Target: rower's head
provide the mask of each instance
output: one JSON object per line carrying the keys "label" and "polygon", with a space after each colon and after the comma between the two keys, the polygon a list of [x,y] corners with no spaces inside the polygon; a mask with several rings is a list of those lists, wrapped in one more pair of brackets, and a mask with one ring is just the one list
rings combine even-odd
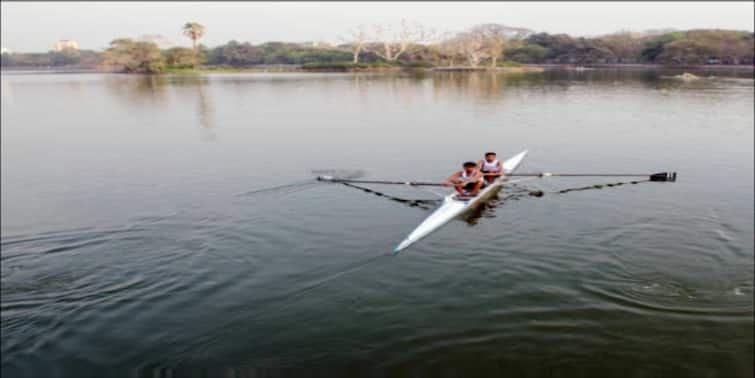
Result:
{"label": "rower's head", "polygon": [[473,173],[476,169],[477,165],[475,162],[468,161],[464,163],[463,164],[463,169],[469,174]]}
{"label": "rower's head", "polygon": [[490,163],[492,163],[496,158],[496,153],[494,152],[486,152],[485,155],[485,160]]}

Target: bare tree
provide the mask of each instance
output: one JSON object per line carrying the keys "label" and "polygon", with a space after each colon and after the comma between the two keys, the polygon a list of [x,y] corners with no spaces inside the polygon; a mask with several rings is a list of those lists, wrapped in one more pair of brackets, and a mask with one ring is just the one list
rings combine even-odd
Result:
{"label": "bare tree", "polygon": [[356,64],[358,63],[359,55],[364,48],[369,38],[369,34],[367,28],[363,25],[361,25],[356,28],[349,31],[347,36],[342,38],[346,43],[350,46],[353,57],[353,63]]}
{"label": "bare tree", "polygon": [[471,33],[479,36],[482,40],[487,57],[491,59],[491,67],[496,67],[497,60],[503,57],[504,49],[534,33],[531,29],[515,27],[511,27],[499,24],[481,24],[472,28]]}
{"label": "bare tree", "polygon": [[461,38],[457,38],[457,35],[451,32],[447,31],[441,35],[437,44],[440,54],[447,58],[449,68],[455,64],[456,59],[459,55],[463,55],[462,46],[460,39]]}
{"label": "bare tree", "polygon": [[395,61],[413,44],[429,41],[434,33],[425,29],[422,25],[415,23],[409,24],[406,20],[402,20],[398,30],[394,31],[392,27],[388,25],[373,25],[372,43],[364,45],[364,49],[372,52],[384,59],[391,62]]}
{"label": "bare tree", "polygon": [[497,64],[497,59],[503,55],[505,40],[497,35],[492,34],[490,35],[485,35],[484,42],[487,53],[491,61],[491,68],[495,68]]}
{"label": "bare tree", "polygon": [[457,46],[458,46],[460,51],[466,58],[470,66],[476,68],[482,59],[488,57],[488,49],[487,49],[485,37],[482,33],[473,31],[459,33],[455,38]]}

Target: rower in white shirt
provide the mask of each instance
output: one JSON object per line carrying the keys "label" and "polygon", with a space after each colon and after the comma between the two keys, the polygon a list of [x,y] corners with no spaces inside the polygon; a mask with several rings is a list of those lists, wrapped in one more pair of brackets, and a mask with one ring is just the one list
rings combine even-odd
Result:
{"label": "rower in white shirt", "polygon": [[483,175],[486,183],[490,183],[494,181],[498,178],[503,176],[503,168],[502,164],[496,157],[496,152],[487,152],[483,160],[478,161],[477,167]]}

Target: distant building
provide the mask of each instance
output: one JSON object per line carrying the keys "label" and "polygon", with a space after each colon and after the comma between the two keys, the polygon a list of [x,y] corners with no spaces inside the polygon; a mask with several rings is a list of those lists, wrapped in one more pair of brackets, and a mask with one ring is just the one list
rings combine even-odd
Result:
{"label": "distant building", "polygon": [[77,42],[73,40],[59,40],[54,46],[54,50],[59,52],[68,49],[78,50],[79,46]]}

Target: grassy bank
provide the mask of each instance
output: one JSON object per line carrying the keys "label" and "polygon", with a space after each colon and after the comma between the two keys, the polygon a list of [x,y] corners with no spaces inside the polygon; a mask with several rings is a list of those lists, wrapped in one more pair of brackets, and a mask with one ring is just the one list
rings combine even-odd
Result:
{"label": "grassy bank", "polygon": [[477,67],[459,66],[437,67],[427,62],[399,62],[391,64],[383,62],[361,63],[344,62],[322,63],[317,62],[300,65],[283,65],[239,67],[227,66],[203,66],[195,68],[187,67],[167,67],[160,73],[169,74],[195,74],[218,73],[243,73],[298,72],[379,72],[402,71],[456,71],[460,72],[475,71],[526,72],[542,72],[543,68],[529,66],[516,63],[506,62],[493,67]]}
{"label": "grassy bank", "polygon": [[334,72],[389,71],[427,69],[433,69],[432,65],[424,63],[412,62],[404,64],[388,64],[383,62],[367,63],[336,62],[332,63],[322,63],[317,62],[300,65],[265,65],[241,67],[225,66],[203,66],[194,68],[190,67],[166,67],[160,73],[175,74],[191,74],[214,73],[248,73],[271,72]]}
{"label": "grassy bank", "polygon": [[301,68],[297,66],[276,66],[242,67],[220,66],[202,66],[197,68],[187,67],[167,67],[160,73],[167,74],[196,74],[219,73],[253,73],[276,72],[302,72]]}
{"label": "grassy bank", "polygon": [[426,70],[434,67],[431,63],[422,61],[399,61],[392,63],[381,62],[361,63],[344,62],[322,63],[309,63],[302,65],[302,69],[306,71],[337,72],[366,71],[381,71],[404,70]]}

